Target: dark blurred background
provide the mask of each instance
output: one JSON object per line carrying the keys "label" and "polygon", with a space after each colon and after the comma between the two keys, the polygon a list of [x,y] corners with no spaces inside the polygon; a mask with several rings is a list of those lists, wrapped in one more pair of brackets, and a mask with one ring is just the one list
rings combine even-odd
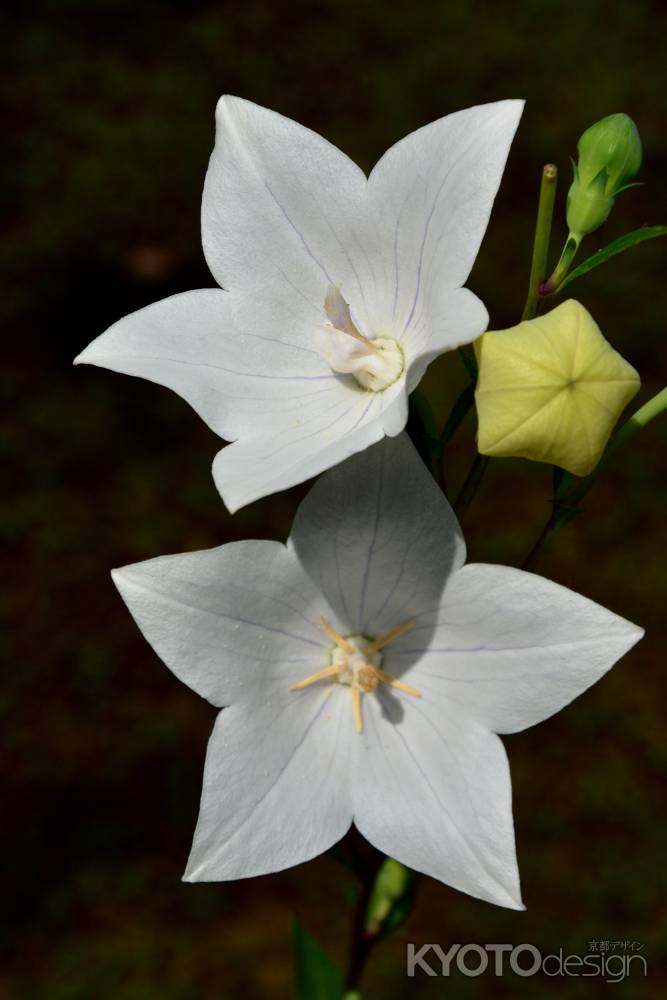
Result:
{"label": "dark blurred background", "polygon": [[[289,935],[294,914],[341,960],[357,883],[329,856],[283,874],[235,884],[185,886],[179,882],[194,828],[206,743],[215,711],[173,678],[140,636],[110,583],[111,566],[245,537],[285,538],[303,487],[255,504],[231,518],[214,490],[209,465],[220,443],[181,399],[149,383],[70,363],[80,349],[119,316],[176,291],[212,284],[199,245],[199,209],[218,96],[229,91],[277,110],[319,131],[367,168],[400,136],[446,113],[478,102],[522,96],[529,102],[470,286],[486,301],[495,327],[516,323],[525,295],[537,189],[542,162],[554,160],[562,170],[553,254],[564,237],[563,204],[577,139],[583,128],[612,111],[626,111],[637,121],[645,145],[644,186],[622,196],[606,228],[587,241],[589,251],[639,224],[667,223],[666,12],[658,2],[382,3],[376,0],[206,2],[36,0],[2,6],[4,138],[0,188],[9,216],[0,247],[6,344],[0,374],[6,400],[0,455],[9,493],[2,510],[5,666],[2,689],[3,909],[1,997],[47,1000],[132,1000],[291,996],[292,969]],[[513,769],[517,836],[527,913],[517,914],[478,902],[425,879],[405,930],[379,948],[366,980],[368,998],[608,996],[657,998],[667,991],[665,877],[667,745],[664,663],[665,419],[650,426],[595,487],[583,514],[546,547],[536,569],[645,626],[648,636],[610,675],[558,717],[506,741]],[[591,940],[640,944],[650,973],[612,986],[593,979],[405,978],[405,942],[532,942],[545,952],[588,953]],[[665,383],[666,245],[656,239],[572,286],[612,342],[642,373],[641,403]],[[524,461],[496,461],[465,521],[471,559],[518,564],[548,515],[550,470]],[[443,419],[464,377],[454,354],[434,364],[424,384]],[[475,425],[471,416],[448,451],[448,479],[456,488],[473,454]]]}

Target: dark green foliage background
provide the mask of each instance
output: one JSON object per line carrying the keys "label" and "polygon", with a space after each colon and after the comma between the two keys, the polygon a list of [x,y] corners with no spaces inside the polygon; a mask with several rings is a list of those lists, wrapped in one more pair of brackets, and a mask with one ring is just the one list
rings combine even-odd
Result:
{"label": "dark green foliage background", "polygon": [[[0,705],[3,745],[3,948],[0,995],[21,1000],[140,1000],[291,995],[290,925],[293,913],[341,960],[356,884],[332,857],[276,876],[236,884],[188,886],[179,883],[196,817],[203,759],[214,710],[177,682],[144,643],[113,590],[107,571],[126,562],[245,537],[285,537],[303,487],[228,516],[214,489],[208,468],[219,442],[179,398],[147,383],[69,364],[76,352],[120,315],[175,291],[212,284],[199,247],[199,204],[218,95],[233,92],[274,108],[318,130],[368,168],[395,139],[450,110],[501,97],[526,96],[528,104],[471,286],[486,301],[495,327],[515,323],[525,295],[537,184],[542,163],[553,159],[562,170],[556,239],[563,240],[563,201],[578,134],[593,121],[614,110],[634,116],[645,142],[644,186],[623,196],[606,228],[588,241],[588,251],[640,224],[667,223],[666,15],[658,2],[389,3],[369,0],[207,2],[40,1],[2,6],[4,154],[0,187],[10,218],[0,246],[6,337],[1,376],[7,406],[1,434],[2,471],[10,490],[2,510],[5,670]],[[406,929],[380,947],[367,977],[368,998],[425,997],[660,997],[667,987],[665,894],[667,731],[664,640],[665,444],[667,421],[651,426],[596,487],[583,514],[546,548],[537,569],[647,627],[648,637],[606,679],[552,721],[506,741],[513,768],[517,835],[527,914],[498,910],[425,879]],[[405,942],[532,942],[543,950],[587,953],[589,940],[641,942],[650,975],[613,986],[582,979],[404,978]],[[665,383],[666,244],[657,239],[588,276],[569,290],[591,309],[609,339],[643,373],[642,401]],[[517,461],[495,462],[464,526],[473,560],[520,562],[548,513],[549,469]],[[434,364],[425,384],[442,418],[464,379],[455,355]],[[448,452],[448,479],[456,488],[473,453],[474,420],[470,417]]]}

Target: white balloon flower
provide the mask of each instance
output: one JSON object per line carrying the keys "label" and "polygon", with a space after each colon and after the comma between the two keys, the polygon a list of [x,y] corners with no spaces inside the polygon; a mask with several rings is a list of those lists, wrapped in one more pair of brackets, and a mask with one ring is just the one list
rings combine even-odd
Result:
{"label": "white balloon flower", "polygon": [[516,910],[522,908],[514,841],[508,761],[499,734],[517,732],[550,716],[591,685],[642,637],[642,630],[587,599],[539,576],[502,566],[464,563],[465,546],[454,514],[405,435],[386,440],[323,475],[300,505],[287,546],[271,541],[240,541],[209,550],[153,559],[114,571],[114,581],[143,633],[170,669],[196,692],[221,708],[208,748],[200,815],[185,880],[231,880],[285,869],[327,851],[353,824],[379,850],[466,893]]}
{"label": "white balloon flower", "polygon": [[256,499],[302,482],[388,435],[396,435],[406,426],[408,397],[435,356],[480,336],[489,321],[483,304],[463,286],[479,249],[523,103],[513,99],[456,112],[416,131],[389,149],[367,178],[357,165],[317,134],[280,115],[238,98],[222,97],[217,108],[217,136],[204,187],[201,228],[206,259],[220,287],[178,294],[125,317],[94,341],[75,360],[158,381],[183,396],[222,438],[235,442],[217,455],[213,471],[219,491],[231,512]]}

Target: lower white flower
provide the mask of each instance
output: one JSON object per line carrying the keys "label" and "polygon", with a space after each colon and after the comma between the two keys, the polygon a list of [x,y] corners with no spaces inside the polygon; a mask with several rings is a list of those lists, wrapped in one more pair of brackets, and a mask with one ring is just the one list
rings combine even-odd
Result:
{"label": "lower white flower", "polygon": [[354,824],[373,845],[407,865],[477,897],[515,909],[522,908],[514,841],[508,761],[499,734],[517,732],[553,714],[593,683],[642,636],[642,630],[583,597],[538,576],[503,566],[464,564],[465,548],[456,518],[405,435],[386,440],[323,475],[300,506],[288,544],[246,540],[210,550],[155,559],[114,571],[115,583],[148,641],[177,676],[220,708],[208,749],[200,816],[185,877],[189,881],[235,879],[284,869],[326,851]]}

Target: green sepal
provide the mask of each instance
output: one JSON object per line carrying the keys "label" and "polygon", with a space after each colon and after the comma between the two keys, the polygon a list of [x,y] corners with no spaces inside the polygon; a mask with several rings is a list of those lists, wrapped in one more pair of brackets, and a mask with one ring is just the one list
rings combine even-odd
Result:
{"label": "green sepal", "polygon": [[615,193],[615,197],[618,197],[622,193],[637,187],[644,186],[645,182],[631,182],[618,189]]}

